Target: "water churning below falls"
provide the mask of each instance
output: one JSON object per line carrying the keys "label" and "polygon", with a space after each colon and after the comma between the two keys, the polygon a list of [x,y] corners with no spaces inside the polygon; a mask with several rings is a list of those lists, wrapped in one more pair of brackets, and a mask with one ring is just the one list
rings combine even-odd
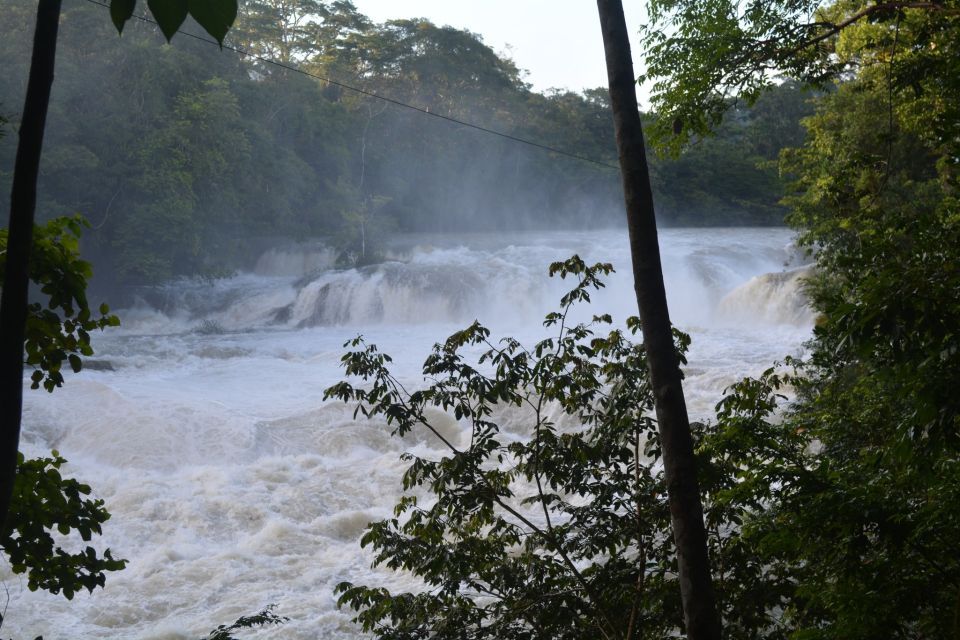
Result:
{"label": "water churning below falls", "polygon": [[[100,367],[69,376],[64,387],[52,394],[26,390],[23,450],[31,457],[57,449],[71,462],[67,473],[89,483],[113,514],[102,541],[129,562],[127,570],[108,576],[107,588],[73,599],[27,591],[26,580],[0,567],[10,598],[2,632],[13,637],[195,638],[273,602],[290,623],[248,635],[281,638],[358,638],[347,612],[336,610],[331,588],[341,580],[403,587],[406,577],[370,568],[370,557],[357,542],[366,523],[388,516],[398,495],[402,450],[441,454],[438,444],[419,433],[402,440],[390,437],[384,425],[353,418],[352,407],[322,401],[322,390],[341,378],[342,343],[360,333],[394,357],[394,371],[405,384],[419,385],[419,369],[432,344],[479,318],[497,337],[511,335],[530,345],[546,335],[540,321],[570,285],[546,276],[547,264],[578,253],[589,261],[612,262],[617,271],[583,314],[610,313],[620,322],[635,311],[625,231],[534,234],[499,238],[411,239],[391,262],[356,270],[334,270],[327,250],[308,247],[270,251],[251,272],[213,283],[181,282],[143,292],[141,304],[120,312],[123,328],[94,338]],[[685,386],[692,416],[707,419],[726,385],[800,349],[813,320],[800,295],[801,266],[784,229],[665,230],[661,240],[672,319],[693,337]],[[461,428],[452,417],[437,416],[444,431],[456,441]],[[524,433],[522,415],[501,415],[506,430]]]}

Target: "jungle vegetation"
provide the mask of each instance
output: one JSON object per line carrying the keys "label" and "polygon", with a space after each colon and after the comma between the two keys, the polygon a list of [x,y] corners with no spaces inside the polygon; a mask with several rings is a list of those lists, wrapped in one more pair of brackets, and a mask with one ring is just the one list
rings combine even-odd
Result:
{"label": "jungle vegetation", "polygon": [[[103,7],[81,2],[64,6],[55,83],[41,168],[39,221],[81,213],[91,222],[83,241],[84,256],[96,265],[98,285],[150,284],[177,275],[230,273],[252,252],[282,238],[325,237],[358,259],[362,235],[372,249],[393,231],[458,231],[597,227],[623,224],[617,170],[564,157],[429,117],[256,59],[254,54],[425,109],[616,166],[607,88],[539,93],[531,90],[516,65],[484,44],[478,35],[410,19],[376,25],[345,2],[244,3],[227,41],[253,55],[243,56],[182,36],[167,45],[157,26],[130,21],[119,39]],[[653,179],[663,219],[673,225],[782,225],[783,184],[772,163],[782,145],[801,142],[800,117],[811,112],[808,93],[789,83],[752,109],[734,108],[717,137],[702,139],[678,157],[654,162]],[[0,7],[1,55],[11,64],[0,80],[0,110],[16,128],[26,75],[34,3],[13,0]],[[7,199],[16,136],[7,136],[0,145],[0,199]],[[188,22],[184,29],[203,32]]]}
{"label": "jungle vegetation", "polygon": [[[820,315],[806,354],[734,385],[718,402],[715,420],[693,426],[710,559],[725,638],[960,638],[960,406],[958,400],[960,301],[960,67],[957,2],[754,2],[654,0],[646,36],[644,79],[652,81],[656,142],[678,154],[653,164],[654,189],[668,220],[709,224],[776,222],[784,211],[818,264],[806,291]],[[378,563],[420,575],[428,588],[412,594],[344,582],[337,591],[363,628],[381,638],[660,638],[683,630],[676,565],[644,348],[630,341],[636,319],[619,331],[601,310],[586,325],[567,325],[567,310],[586,302],[611,267],[573,259],[550,267],[574,285],[545,323],[554,336],[535,346],[496,340],[478,323],[440,343],[424,364],[425,388],[408,394],[389,374],[389,357],[358,339],[344,358],[345,371],[368,384],[339,383],[328,393],[386,418],[397,432],[432,428],[424,408],[436,405],[467,421],[473,433],[469,446],[436,460],[412,457],[395,517],[370,526],[362,542],[373,547]],[[121,283],[148,282],[184,273],[216,273],[231,267],[258,236],[351,234],[359,219],[388,221],[398,229],[470,230],[472,217],[452,205],[468,199],[491,224],[507,224],[509,205],[545,213],[520,224],[598,224],[617,191],[605,170],[485,139],[462,150],[468,131],[420,128],[413,115],[249,58],[207,57],[205,45],[186,42],[156,51],[157,33],[129,24],[122,39],[69,36],[71,20],[89,35],[110,27],[93,8],[78,6],[65,13],[63,77],[44,175],[43,217],[84,210],[93,225],[86,251]],[[602,92],[536,94],[525,86],[517,69],[470,34],[410,20],[374,25],[346,3],[310,4],[320,22],[275,12],[271,3],[251,3],[239,18],[235,33],[243,47],[321,74],[351,73],[364,87],[600,159],[612,159],[606,99]],[[530,409],[532,437],[522,442],[501,442],[494,409],[503,403]],[[28,4],[8,2],[0,15],[9,48],[29,16]],[[8,73],[0,96],[16,96],[17,73]],[[542,410],[547,403],[562,408],[562,425]],[[674,334],[680,361],[689,338]],[[749,178],[726,181],[739,166]],[[688,206],[692,197],[717,206]]]}

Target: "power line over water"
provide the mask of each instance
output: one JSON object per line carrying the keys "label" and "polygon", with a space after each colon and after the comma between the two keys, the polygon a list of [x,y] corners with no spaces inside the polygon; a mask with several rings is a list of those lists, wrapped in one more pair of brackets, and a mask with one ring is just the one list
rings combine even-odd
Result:
{"label": "power line over water", "polygon": [[[393,105],[411,110],[426,116],[434,118],[508,140],[605,168],[619,171],[619,167],[597,159],[577,154],[500,131],[438,113],[386,96],[382,95],[287,64],[255,54],[238,47],[225,43],[221,46],[216,40],[178,29],[177,34],[251,58],[260,62],[296,73]],[[156,21],[144,15],[135,15],[134,18],[146,23],[158,26]],[[98,0],[85,0],[92,4],[109,9],[109,4]]]}

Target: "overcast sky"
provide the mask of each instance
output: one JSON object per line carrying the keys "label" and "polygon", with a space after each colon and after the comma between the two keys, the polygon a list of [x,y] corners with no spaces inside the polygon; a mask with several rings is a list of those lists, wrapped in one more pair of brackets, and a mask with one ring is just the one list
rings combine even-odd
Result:
{"label": "overcast sky", "polygon": [[[525,78],[537,90],[560,88],[577,91],[606,85],[603,50],[595,0],[353,0],[358,10],[378,22],[399,18],[424,17],[441,26],[448,25],[480,34],[488,46],[511,57],[519,68],[530,72]],[[634,50],[638,48],[636,35],[643,16],[642,1],[624,0],[624,8]]]}

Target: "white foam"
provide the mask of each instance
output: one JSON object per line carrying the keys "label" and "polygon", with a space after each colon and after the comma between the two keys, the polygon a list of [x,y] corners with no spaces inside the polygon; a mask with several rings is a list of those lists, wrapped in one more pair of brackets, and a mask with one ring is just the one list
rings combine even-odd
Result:
{"label": "white foam", "polygon": [[762,274],[754,277],[728,294],[720,301],[719,310],[722,317],[735,321],[756,324],[792,324],[800,326],[810,326],[815,316],[807,301],[803,291],[804,281],[813,273],[809,266],[791,270]]}
{"label": "white foam", "polygon": [[[53,394],[27,391],[23,449],[37,456],[56,446],[70,462],[69,473],[89,483],[113,513],[102,541],[131,563],[125,571],[108,576],[107,588],[67,603],[62,597],[27,591],[24,581],[0,570],[11,593],[3,632],[16,637],[194,638],[274,601],[291,621],[283,627],[250,633],[249,637],[353,639],[359,637],[346,612],[336,611],[332,589],[340,580],[414,588],[417,583],[408,576],[370,569],[370,553],[359,548],[358,537],[367,522],[388,517],[400,491],[401,451],[440,456],[442,445],[419,431],[404,439],[390,438],[387,425],[353,416],[353,408],[322,400],[323,389],[342,378],[339,362],[345,341],[360,333],[394,357],[393,370],[409,389],[423,384],[418,371],[432,344],[478,318],[500,335],[514,335],[529,345],[546,335],[539,321],[571,283],[546,278],[546,265],[576,252],[589,261],[611,261],[619,271],[581,317],[609,311],[620,321],[635,310],[625,232],[529,234],[501,240],[418,241],[414,248],[396,253],[400,261],[358,270],[322,270],[302,280],[299,274],[325,265],[278,251],[253,273],[218,282],[184,281],[150,293],[137,311],[119,311],[125,329],[93,336],[98,359],[110,362],[114,370],[82,371]],[[663,233],[664,266],[674,321],[694,334],[685,391],[693,417],[709,417],[723,387],[798,349],[810,326],[793,324],[794,289],[769,296],[758,283],[735,295],[730,292],[753,277],[782,270],[790,235],[785,230],[669,230]],[[753,313],[735,324],[726,320],[719,301],[738,297],[770,309],[783,302],[786,315]],[[529,421],[523,411],[510,409],[500,415],[509,438],[523,437]],[[446,439],[460,443],[463,427],[448,416],[437,419]]]}

